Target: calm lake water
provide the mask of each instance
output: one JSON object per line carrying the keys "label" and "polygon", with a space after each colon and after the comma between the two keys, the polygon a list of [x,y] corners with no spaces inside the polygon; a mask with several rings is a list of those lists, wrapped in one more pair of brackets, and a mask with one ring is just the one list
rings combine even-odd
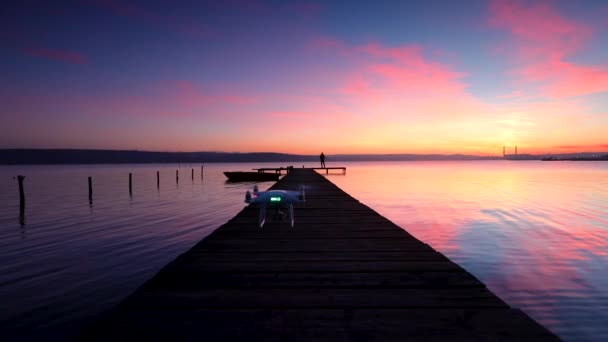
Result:
{"label": "calm lake water", "polygon": [[[253,167],[282,165],[257,163],[253,164],[206,164],[202,178],[200,165],[1,166],[0,174],[0,335],[19,339],[37,337],[69,338],[76,334],[100,313],[114,306],[168,263],[233,216],[244,206],[244,193],[252,184],[228,184],[221,172],[227,170],[246,170]],[[608,182],[608,162],[551,162],[475,161],[471,162],[377,162],[339,163],[348,167],[347,175],[328,175],[334,183],[449,257],[475,275],[511,305],[520,308],[566,340],[608,340]],[[18,174],[25,174],[26,204],[24,215],[20,218],[17,182],[13,177]],[[87,176],[93,176],[93,204],[88,201]],[[133,173],[133,195],[128,192],[128,172]],[[156,170],[161,174],[160,188],[156,187]],[[175,179],[176,168],[180,174],[179,184]],[[266,188],[273,183],[261,183],[260,188]]]}

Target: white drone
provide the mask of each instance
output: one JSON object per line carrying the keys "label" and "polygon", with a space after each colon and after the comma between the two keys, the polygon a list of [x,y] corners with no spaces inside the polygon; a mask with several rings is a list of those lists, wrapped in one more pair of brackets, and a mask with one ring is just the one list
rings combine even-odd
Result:
{"label": "white drone", "polygon": [[266,221],[266,208],[268,205],[275,208],[275,212],[273,214],[273,218],[283,217],[284,213],[281,209],[288,206],[291,227],[293,227],[295,222],[293,203],[298,203],[305,202],[305,193],[304,186],[300,186],[300,191],[274,190],[259,192],[256,184],[253,189],[253,195],[250,191],[246,191],[245,200],[246,203],[260,203],[260,210],[258,222],[260,229]]}

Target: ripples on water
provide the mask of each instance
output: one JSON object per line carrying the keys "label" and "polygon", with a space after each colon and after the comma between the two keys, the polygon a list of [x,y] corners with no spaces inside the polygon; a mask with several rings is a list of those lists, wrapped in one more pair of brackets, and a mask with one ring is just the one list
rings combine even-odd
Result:
{"label": "ripples on water", "polygon": [[[0,167],[0,302],[3,308],[0,312],[1,329],[14,336],[52,336],[63,338],[71,336],[103,310],[111,308],[168,263],[237,213],[244,205],[244,192],[252,184],[226,183],[222,171],[252,168],[251,164],[233,165],[206,165],[203,180],[200,175],[200,165],[195,165],[195,178],[191,179],[191,168],[181,166],[179,184],[175,180],[176,165],[18,166]],[[24,225],[20,225],[17,181],[11,178],[19,173],[25,175],[26,205]],[[87,176],[93,176],[93,203],[89,206]],[[133,196],[128,195],[128,172],[133,173]],[[156,188],[156,173],[159,169],[161,178],[160,189]],[[261,183],[261,189],[273,183]]]}
{"label": "ripples on water", "polygon": [[421,162],[399,163],[359,163],[349,168],[347,177],[334,176],[330,179],[340,187],[446,255],[472,273],[512,306],[520,308],[566,340],[608,340],[608,233],[608,162],[599,162],[476,161],[472,162]]}
{"label": "ripples on water", "polygon": [[[227,184],[221,170],[249,170],[253,164],[210,164],[205,166],[204,180],[200,176],[200,165],[195,165],[195,179],[191,179],[190,167],[181,166],[179,185],[175,181],[175,165],[16,166],[0,167],[0,330],[13,336],[66,338],[74,335],[101,312],[114,306],[162,267],[233,216],[244,206],[243,194],[252,184]],[[608,320],[608,162],[522,162],[492,161],[477,162],[339,163],[348,166],[347,176],[329,176],[331,180],[348,192],[445,254],[474,274],[511,305],[522,309],[567,340],[608,340]],[[20,225],[17,183],[12,176],[25,174],[26,202],[24,224]],[[92,176],[94,185],[93,205],[88,203],[87,176]],[[133,197],[128,192],[128,172],[133,172]],[[156,188],[156,170],[161,172],[160,190]],[[259,186],[264,189],[272,183],[264,183]]]}

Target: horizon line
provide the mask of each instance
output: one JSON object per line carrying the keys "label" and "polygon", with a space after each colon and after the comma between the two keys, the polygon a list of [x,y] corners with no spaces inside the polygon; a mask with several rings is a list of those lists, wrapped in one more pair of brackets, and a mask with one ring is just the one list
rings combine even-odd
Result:
{"label": "horizon line", "polygon": [[[95,151],[118,152],[162,153],[203,153],[246,154],[277,154],[297,156],[317,156],[317,154],[309,154],[269,151],[249,151],[245,152],[233,151],[207,151],[203,150],[193,151],[175,151],[123,149],[89,148],[38,148],[21,147],[17,148],[0,148],[0,151],[21,150],[57,151]],[[484,157],[503,157],[503,153],[491,154],[478,154],[456,153],[427,153],[395,152],[393,153],[331,153],[325,155],[338,156],[394,156],[399,155],[422,156],[461,156]],[[575,154],[608,154],[608,151],[581,151],[579,152],[553,152],[531,153],[519,153],[519,155],[527,155],[534,156],[538,155]],[[510,156],[514,154],[506,154]]]}

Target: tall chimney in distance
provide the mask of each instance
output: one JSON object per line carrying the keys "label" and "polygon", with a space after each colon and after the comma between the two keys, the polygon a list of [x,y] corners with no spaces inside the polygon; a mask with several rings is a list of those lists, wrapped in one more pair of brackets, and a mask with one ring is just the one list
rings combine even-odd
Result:
{"label": "tall chimney in distance", "polygon": [[506,155],[505,147],[506,148],[507,147],[503,146],[503,159]]}
{"label": "tall chimney in distance", "polygon": [[515,155],[519,154],[518,153],[517,150],[517,146],[515,146]]}

